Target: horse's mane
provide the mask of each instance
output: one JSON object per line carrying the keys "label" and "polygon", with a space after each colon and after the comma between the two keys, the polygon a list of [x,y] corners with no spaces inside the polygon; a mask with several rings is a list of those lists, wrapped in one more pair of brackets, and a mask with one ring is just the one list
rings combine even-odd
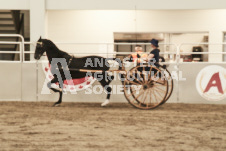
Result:
{"label": "horse's mane", "polygon": [[45,45],[50,48],[55,50],[59,50],[59,49],[51,40],[47,39],[42,39],[42,43],[43,41]]}
{"label": "horse's mane", "polygon": [[44,49],[46,49],[45,51],[50,53],[47,54],[48,58],[56,57],[61,58],[61,57],[64,58],[69,58],[72,56],[66,52],[59,49],[51,40],[47,39],[42,39],[41,41],[43,42],[45,46]]}

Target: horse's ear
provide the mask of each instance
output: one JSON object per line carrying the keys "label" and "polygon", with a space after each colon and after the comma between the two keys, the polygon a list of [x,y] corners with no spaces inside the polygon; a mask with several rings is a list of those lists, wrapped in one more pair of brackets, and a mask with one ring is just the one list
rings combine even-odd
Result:
{"label": "horse's ear", "polygon": [[39,41],[40,40],[42,39],[40,35]]}

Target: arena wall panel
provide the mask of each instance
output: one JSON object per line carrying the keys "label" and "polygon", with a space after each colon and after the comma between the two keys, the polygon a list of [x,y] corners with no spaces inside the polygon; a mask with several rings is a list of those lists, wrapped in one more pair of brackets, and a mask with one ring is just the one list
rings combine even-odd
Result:
{"label": "arena wall panel", "polygon": [[21,88],[22,84],[21,77],[21,63],[0,63],[1,76],[0,81],[1,85],[0,98],[1,101],[17,101],[21,100]]}
{"label": "arena wall panel", "polygon": [[37,83],[36,63],[23,63],[22,70],[23,71],[22,78],[22,100],[25,101],[36,101],[36,97]]}
{"label": "arena wall panel", "polygon": [[[0,100],[3,101],[45,101],[56,102],[60,94],[49,91],[49,94],[43,94],[44,90],[49,90],[46,85],[45,80],[46,76],[43,70],[41,61],[37,66],[36,63],[0,63],[1,75],[0,82],[2,86],[0,93]],[[174,79],[174,87],[173,92],[171,96],[168,101],[168,103],[185,103],[208,104],[226,104],[225,93],[225,76],[219,78],[224,79],[221,84],[223,89],[223,99],[219,100],[209,100],[201,96],[198,90],[197,85],[197,78],[200,73],[204,68],[208,68],[213,65],[222,68],[225,75],[226,63],[219,64],[199,63],[183,63],[179,65],[180,77],[187,79],[178,81]],[[86,93],[86,89],[81,91],[77,91],[77,94],[72,94],[69,92],[63,95],[63,102],[100,102],[104,101],[106,97],[106,93],[104,92],[96,94],[93,93],[89,94]],[[111,96],[111,102],[127,102],[124,96],[123,91],[119,93],[115,91]],[[173,77],[175,78],[175,73],[178,73],[176,64],[170,64],[167,69],[174,75]],[[121,81],[116,76],[116,80],[113,80],[111,84],[116,87],[122,85]],[[100,86],[99,82],[95,81],[92,86]],[[204,84],[207,85],[208,81]],[[212,89],[216,89],[214,86]],[[216,94],[213,94],[211,97]]]}
{"label": "arena wall panel", "polygon": [[[199,63],[195,64],[197,63],[188,64],[180,64],[179,69],[183,74],[183,77],[187,79],[184,81],[179,81],[179,103],[189,103],[208,104],[226,104],[226,96],[225,98],[226,93],[224,89],[224,99],[218,100],[220,101],[208,100],[206,99],[201,96],[198,91],[196,84],[196,82],[200,82],[201,81],[196,81],[196,79],[201,70],[205,68],[205,67],[209,67],[213,65],[216,65],[222,67],[226,70],[226,64],[219,64]],[[225,82],[226,78],[225,76],[223,81],[222,79],[222,87],[226,84]],[[210,77],[208,81],[206,81],[206,85],[207,85],[210,79]],[[206,74],[209,74],[207,73],[212,71],[210,69]],[[211,97],[216,94],[213,93],[210,97]],[[216,87],[211,88],[214,89],[216,89]]]}

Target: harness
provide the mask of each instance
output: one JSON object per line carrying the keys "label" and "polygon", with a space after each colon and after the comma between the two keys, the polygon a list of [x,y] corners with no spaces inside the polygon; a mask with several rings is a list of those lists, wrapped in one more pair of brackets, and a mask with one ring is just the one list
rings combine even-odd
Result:
{"label": "harness", "polygon": [[72,61],[72,60],[74,57],[75,56],[71,56],[68,62],[68,69],[70,65]]}

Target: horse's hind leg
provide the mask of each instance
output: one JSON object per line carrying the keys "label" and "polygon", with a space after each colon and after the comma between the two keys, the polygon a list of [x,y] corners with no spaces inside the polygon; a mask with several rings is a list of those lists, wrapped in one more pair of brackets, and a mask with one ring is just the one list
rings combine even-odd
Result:
{"label": "horse's hind leg", "polygon": [[105,101],[100,105],[103,106],[107,106],[105,105],[109,104],[110,101],[109,101],[111,94],[112,89],[109,85],[113,79],[114,77],[115,76],[110,76],[107,80],[106,77],[103,73],[103,77],[105,77],[103,79],[99,81],[100,83],[107,92],[107,96]]}
{"label": "horse's hind leg", "polygon": [[62,100],[62,95],[63,95],[62,91],[63,87],[62,89],[60,83],[59,85],[60,89],[59,90],[51,87],[51,84],[54,83],[58,82],[59,81],[55,78],[53,79],[47,84],[48,88],[49,88],[55,92],[59,92],[59,100],[53,104],[53,107],[58,106],[61,104]]}

